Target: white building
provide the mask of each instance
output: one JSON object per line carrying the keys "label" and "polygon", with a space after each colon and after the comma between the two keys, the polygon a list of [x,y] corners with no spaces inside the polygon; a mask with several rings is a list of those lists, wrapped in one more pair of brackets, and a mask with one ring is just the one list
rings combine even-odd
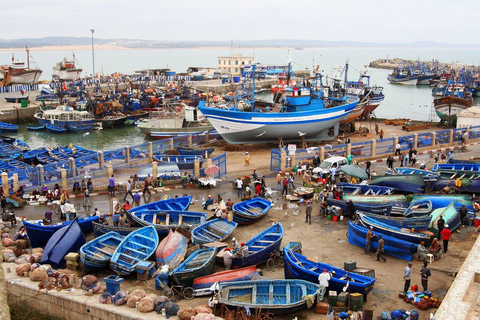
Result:
{"label": "white building", "polygon": [[235,54],[228,57],[218,57],[217,65],[222,73],[228,73],[235,76],[239,76],[243,73],[244,66],[254,64],[254,57],[246,57],[241,54]]}
{"label": "white building", "polygon": [[469,108],[460,112],[457,116],[457,128],[461,128],[473,126],[479,126],[480,124],[480,106],[473,106]]}

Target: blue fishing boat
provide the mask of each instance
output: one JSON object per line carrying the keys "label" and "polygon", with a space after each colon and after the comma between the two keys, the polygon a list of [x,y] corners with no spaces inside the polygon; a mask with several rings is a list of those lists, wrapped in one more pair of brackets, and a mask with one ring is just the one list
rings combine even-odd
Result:
{"label": "blue fishing boat", "polygon": [[28,100],[29,96],[28,93],[27,95],[23,95],[18,97],[5,97],[6,102],[13,103],[21,103],[21,101],[26,100]]}
{"label": "blue fishing boat", "polygon": [[11,123],[1,122],[0,120],[0,132],[18,132],[18,125],[10,124]]}
{"label": "blue fishing boat", "polygon": [[428,231],[422,230],[410,230],[398,228],[385,223],[380,222],[371,218],[365,216],[359,215],[358,223],[367,228],[373,227],[373,231],[386,235],[402,240],[418,244],[425,241],[425,245],[429,246],[432,240],[433,233]]}
{"label": "blue fishing boat", "polygon": [[80,261],[84,269],[92,269],[94,270],[107,268],[113,254],[118,246],[125,237],[115,232],[111,231],[111,232],[105,234],[92,240],[84,245],[80,249]]}
{"label": "blue fishing boat", "polygon": [[219,272],[209,275],[200,277],[196,277],[193,281],[192,287],[195,292],[195,296],[209,295],[212,291],[211,289],[213,285],[219,282],[226,283],[224,282],[241,281],[247,281],[260,276],[255,265],[243,268],[234,270],[227,270]]}
{"label": "blue fishing boat", "polygon": [[218,241],[221,242],[228,238],[234,231],[238,224],[233,221],[229,221],[225,219],[215,219],[206,222],[195,228],[191,231],[192,237],[192,243],[196,245],[201,244]]}
{"label": "blue fishing boat", "polygon": [[414,202],[412,201],[407,209],[403,212],[403,216],[406,217],[416,217],[429,215],[433,210],[434,208],[432,202],[428,199],[421,199],[423,200],[418,200]]}
{"label": "blue fishing boat", "polygon": [[[450,172],[440,171],[440,177],[434,182],[432,187],[432,191],[441,191],[448,187],[449,189],[453,189],[459,193],[478,194],[480,191],[480,173],[478,172],[458,171]],[[457,178],[461,183],[460,187],[456,185]]]}
{"label": "blue fishing boat", "polygon": [[53,133],[58,134],[62,134],[67,132],[67,129],[64,127],[57,126],[49,124],[44,125],[46,126],[47,131]]}
{"label": "blue fishing boat", "polygon": [[[355,109],[359,101],[357,97],[353,98],[343,95],[339,97],[325,96],[321,73],[317,73],[315,79],[311,81],[311,87],[285,87],[285,105],[279,110],[263,110],[255,107],[255,65],[246,76],[244,86],[239,86],[239,88],[251,87],[251,92],[242,92],[240,88],[224,108],[220,108],[213,105],[207,105],[204,101],[200,101],[198,108],[215,128],[225,141],[232,144],[278,142],[280,137],[283,141],[290,140],[294,141],[307,140],[328,140],[337,135],[339,122],[346,116]],[[334,132],[332,137],[328,133],[332,126]]]}
{"label": "blue fishing boat", "polygon": [[110,232],[115,232],[121,235],[121,236],[125,236],[138,229],[140,228],[138,227],[119,227],[111,225],[107,225],[96,222],[93,222],[93,229],[94,237],[99,237]]}
{"label": "blue fishing boat", "polygon": [[356,214],[370,218],[382,223],[388,225],[398,228],[421,230],[428,230],[431,219],[432,218],[428,215],[410,218],[400,217],[395,217],[383,216],[360,211],[356,211]]}
{"label": "blue fishing boat", "polygon": [[[384,241],[384,250],[385,254],[409,261],[412,260],[412,256],[417,252],[417,244],[402,240],[396,238],[379,232],[373,232],[377,235],[381,235]],[[360,225],[349,222],[348,235],[349,243],[365,248],[366,244],[366,237],[368,229]],[[372,239],[371,246],[371,250],[377,251],[378,246],[378,241],[379,237],[377,236]]]}
{"label": "blue fishing boat", "polygon": [[154,154],[153,156],[153,160],[161,164],[164,164],[173,163],[178,166],[179,169],[193,169],[195,165],[195,160],[199,161],[201,167],[204,161],[202,157],[203,156],[193,155],[176,155],[158,154]]}
{"label": "blue fishing boat", "polygon": [[247,200],[233,205],[233,211],[234,215],[233,220],[240,225],[245,225],[252,224],[260,220],[264,216],[265,216],[272,206],[271,202],[259,197]]}
{"label": "blue fishing boat", "polygon": [[390,187],[379,186],[373,185],[353,184],[349,183],[343,183],[343,182],[338,184],[338,186],[342,188],[342,189],[345,194],[362,195],[389,195],[393,193],[394,192],[394,188]]}
{"label": "blue fishing boat", "polygon": [[133,272],[138,262],[148,259],[155,251],[159,242],[158,234],[153,226],[146,226],[148,227],[141,228],[131,233],[123,239],[112,256],[110,263],[111,269],[120,275],[127,275]]}
{"label": "blue fishing boat", "polygon": [[361,204],[376,205],[374,204],[391,205],[394,207],[401,208],[408,208],[408,203],[406,197],[403,195],[391,195],[375,196],[355,195],[351,195],[345,194],[342,199],[345,201],[351,200],[355,204],[359,203]]}
{"label": "blue fishing boat", "polygon": [[396,167],[398,168],[394,168],[393,172],[386,171],[385,174],[399,174],[404,175],[421,174],[425,182],[426,181],[435,181],[439,178],[439,173],[438,173],[431,171],[414,168],[408,167]]}
{"label": "blue fishing boat", "polygon": [[186,211],[191,203],[192,197],[190,196],[183,196],[185,197],[172,198],[164,200],[161,200],[145,204],[128,210],[129,213],[140,211],[146,211],[144,212],[150,211],[154,212],[169,211]]}
{"label": "blue fishing boat", "polygon": [[480,163],[435,163],[432,169],[433,172],[442,171],[462,171],[479,172],[480,174]]}
{"label": "blue fishing boat", "polygon": [[158,246],[155,253],[157,266],[160,268],[164,265],[168,265],[169,267],[174,268],[180,264],[183,260],[187,252],[188,245],[189,239],[180,227],[175,232],[172,230],[169,231],[168,236],[163,239]]}
{"label": "blue fishing boat", "polygon": [[460,226],[461,222],[460,215],[457,208],[455,206],[453,201],[446,207],[435,209],[430,215],[430,221],[429,228],[434,229],[438,233],[438,229],[437,223],[441,215],[445,221],[445,224],[448,224],[449,230],[453,232],[455,230]]}
{"label": "blue fishing boat", "polygon": [[245,243],[248,248],[248,256],[244,257],[233,257],[232,262],[232,268],[239,268],[252,265],[258,265],[265,262],[269,259],[272,252],[280,249],[282,238],[283,240],[284,231],[283,227],[281,223],[276,223],[249,240]]}
{"label": "blue fishing boat", "polygon": [[[392,209],[392,204],[372,203],[373,204],[357,203],[353,202],[355,211],[359,210],[365,212],[367,212],[379,215],[390,216]],[[333,199],[327,199],[328,204],[331,206],[336,206],[342,209],[342,212],[345,214],[348,210],[348,203],[342,200],[338,200],[331,198]]]}
{"label": "blue fishing boat", "polygon": [[248,308],[253,315],[256,309],[275,314],[289,314],[307,308],[307,296],[315,294],[318,289],[318,284],[300,280],[290,280],[280,279],[278,280],[258,280],[240,281],[220,283],[218,297],[219,303],[223,304],[230,308],[240,308],[238,309]]}
{"label": "blue fishing boat", "polygon": [[170,230],[176,229],[180,227],[191,230],[205,222],[207,218],[207,213],[202,212],[184,211],[162,211],[160,212],[152,210],[139,210],[141,211],[127,212],[129,218],[135,225],[144,226],[153,225],[156,229],[160,237],[166,236]]}
{"label": "blue fishing boat", "polygon": [[77,111],[70,107],[64,106],[59,106],[55,109],[49,110],[42,110],[41,108],[39,112],[35,113],[34,118],[41,124],[46,126],[51,125],[57,127],[63,128],[70,132],[82,132],[92,130],[94,125],[94,118],[92,114],[86,111]]}
{"label": "blue fishing boat", "polygon": [[213,271],[215,263],[215,257],[217,252],[216,247],[212,247],[208,248],[200,249],[195,251],[191,254],[179,265],[170,272],[169,275],[176,284],[181,285],[185,287],[191,287],[195,278],[210,275]]}
{"label": "blue fishing boat", "polygon": [[[47,225],[44,225],[42,220],[30,221],[24,220],[23,223],[26,229],[26,231],[32,247],[42,247],[46,244],[56,231],[72,223],[72,221],[68,221],[61,223],[55,223]],[[77,222],[79,225],[82,232],[86,234],[92,231],[93,227],[93,222],[98,221],[99,217],[97,216],[87,217],[77,218]]]}
{"label": "blue fishing boat", "polygon": [[71,252],[78,252],[79,250],[86,242],[85,236],[83,235],[81,227],[77,219],[74,219],[72,222],[57,230],[48,241],[46,245],[42,256],[41,263],[50,265],[55,269],[63,268],[66,264],[64,257]]}
{"label": "blue fishing boat", "polygon": [[467,214],[471,217],[475,217],[476,213],[474,209],[471,196],[467,195],[454,194],[450,195],[435,195],[413,195],[411,203],[414,204],[421,200],[427,200],[431,201],[433,209],[436,209],[446,207],[453,201],[454,205],[457,210],[463,205],[465,205],[467,209]]}
{"label": "blue fishing boat", "polygon": [[425,182],[421,174],[413,174],[411,175],[390,175],[376,176],[372,176],[370,181],[370,185],[375,185],[395,188],[398,192],[413,193],[425,193]]}
{"label": "blue fishing boat", "polygon": [[28,131],[41,131],[45,130],[45,126],[43,125],[27,125],[26,128]]}
{"label": "blue fishing boat", "polygon": [[[329,290],[341,292],[348,282],[348,292],[353,293],[358,293],[362,294],[366,297],[373,288],[376,279],[353,273],[349,273],[349,272],[325,263],[311,261],[305,256],[287,249],[284,249],[284,271],[286,279],[299,279],[309,281],[317,284],[319,275],[325,269],[332,274],[329,284]],[[349,281],[346,278],[347,274],[353,280]],[[333,275],[332,271],[336,271]]]}
{"label": "blue fishing boat", "polygon": [[207,157],[211,155],[214,151],[214,147],[177,147],[176,149],[179,154],[182,155],[198,156]]}

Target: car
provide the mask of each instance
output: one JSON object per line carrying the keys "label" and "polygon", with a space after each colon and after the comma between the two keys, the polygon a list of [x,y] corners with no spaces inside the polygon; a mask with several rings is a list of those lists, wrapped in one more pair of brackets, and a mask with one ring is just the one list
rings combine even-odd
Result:
{"label": "car", "polygon": [[324,160],[320,165],[312,170],[312,178],[314,178],[313,175],[317,177],[330,172],[330,170],[334,167],[338,168],[341,166],[349,164],[347,158],[339,156],[334,156]]}

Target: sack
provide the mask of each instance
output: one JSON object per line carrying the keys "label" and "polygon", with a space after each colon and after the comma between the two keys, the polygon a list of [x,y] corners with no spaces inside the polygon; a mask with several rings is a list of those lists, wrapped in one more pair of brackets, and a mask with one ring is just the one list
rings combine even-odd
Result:
{"label": "sack", "polygon": [[383,311],[381,315],[381,319],[384,320],[392,320],[391,316],[390,315],[387,311]]}

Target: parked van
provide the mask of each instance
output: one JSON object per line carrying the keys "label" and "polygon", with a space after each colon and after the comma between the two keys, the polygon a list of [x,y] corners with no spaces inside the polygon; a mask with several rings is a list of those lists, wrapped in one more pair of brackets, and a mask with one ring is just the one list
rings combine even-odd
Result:
{"label": "parked van", "polygon": [[334,167],[339,168],[340,166],[347,165],[348,163],[347,159],[344,157],[338,156],[334,156],[324,160],[320,165],[312,170],[313,175],[316,175],[317,177],[329,172]]}

